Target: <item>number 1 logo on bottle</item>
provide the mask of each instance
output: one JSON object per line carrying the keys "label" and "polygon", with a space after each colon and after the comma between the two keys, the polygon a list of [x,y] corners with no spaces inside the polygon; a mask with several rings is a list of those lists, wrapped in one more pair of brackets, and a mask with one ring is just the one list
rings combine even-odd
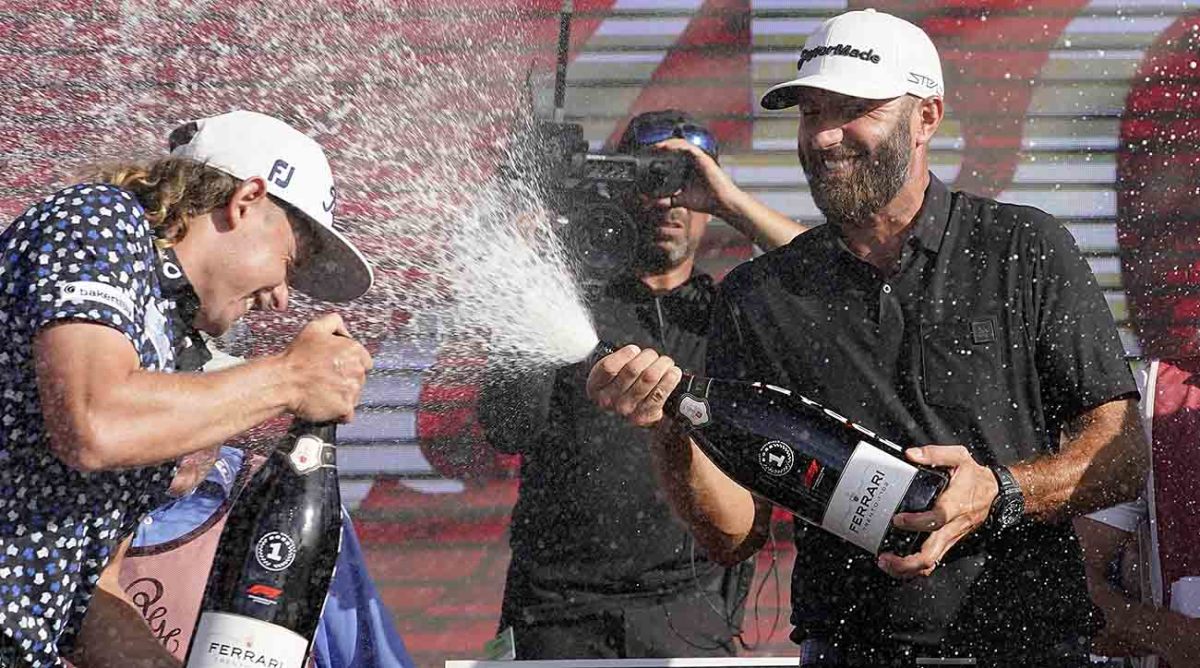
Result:
{"label": "number 1 logo on bottle", "polygon": [[272,531],[262,536],[256,544],[255,553],[257,562],[265,569],[275,572],[284,570],[290,566],[296,557],[296,548],[295,543],[291,537],[278,531]]}

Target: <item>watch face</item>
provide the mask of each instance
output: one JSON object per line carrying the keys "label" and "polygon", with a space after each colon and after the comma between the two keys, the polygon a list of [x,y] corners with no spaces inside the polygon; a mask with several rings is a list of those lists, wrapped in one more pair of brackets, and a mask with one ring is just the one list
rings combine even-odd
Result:
{"label": "watch face", "polygon": [[1023,514],[1023,509],[1022,504],[1013,500],[1008,500],[1000,510],[999,518],[1001,526],[1008,528],[1018,523]]}

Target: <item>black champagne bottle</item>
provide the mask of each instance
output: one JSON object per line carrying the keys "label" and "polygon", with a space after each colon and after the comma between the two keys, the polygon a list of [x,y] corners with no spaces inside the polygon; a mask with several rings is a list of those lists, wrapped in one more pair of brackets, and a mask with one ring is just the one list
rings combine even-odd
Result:
{"label": "black champagne bottle", "polygon": [[[928,511],[949,480],[941,470],[915,465],[904,458],[903,447],[795,392],[767,384],[705,378],[685,373],[664,406],[664,412],[684,426],[694,442],[724,473],[744,487],[806,521],[872,553],[891,552],[904,556],[915,552],[926,534],[896,529],[890,524],[895,513]],[[593,354],[593,361],[616,350],[611,344],[601,343]]]}
{"label": "black champagne bottle", "polygon": [[335,455],[336,425],[296,422],[235,503],[222,531],[186,660],[186,668],[300,668],[306,665],[341,545],[341,505]]}

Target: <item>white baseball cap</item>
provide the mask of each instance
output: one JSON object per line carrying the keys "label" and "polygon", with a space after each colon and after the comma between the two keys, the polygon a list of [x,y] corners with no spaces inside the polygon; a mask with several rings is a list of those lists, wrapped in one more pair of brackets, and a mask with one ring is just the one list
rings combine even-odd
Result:
{"label": "white baseball cap", "polygon": [[373,284],[373,270],[361,252],[332,224],[337,193],[328,160],[318,143],[281,120],[255,112],[238,110],[184,124],[171,133],[172,156],[197,161],[241,179],[260,177],[266,181],[269,194],[285,202],[308,218],[320,240],[320,248],[292,276],[291,286],[314,298],[334,302],[348,302],[364,294]]}
{"label": "white baseball cap", "polygon": [[783,109],[797,105],[799,89],[803,87],[818,88],[857,98],[872,99],[888,99],[910,94],[923,98],[944,95],[944,80],[937,50],[927,34],[919,27],[898,17],[871,9],[843,13],[824,22],[806,41],[798,59],[798,78],[773,86],[762,96],[761,105],[768,109]]}

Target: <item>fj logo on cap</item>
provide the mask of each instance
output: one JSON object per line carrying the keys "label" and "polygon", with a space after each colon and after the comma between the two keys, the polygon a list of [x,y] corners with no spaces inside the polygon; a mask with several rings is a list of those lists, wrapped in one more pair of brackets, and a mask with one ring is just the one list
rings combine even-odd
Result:
{"label": "fj logo on cap", "polygon": [[281,159],[277,159],[274,163],[269,173],[268,180],[281,188],[287,188],[295,172],[295,168],[291,166],[285,161]]}
{"label": "fj logo on cap", "polygon": [[876,64],[881,63],[881,57],[871,49],[864,51],[850,45],[840,44],[836,45],[821,46],[810,49],[803,49],[797,65],[801,69],[805,63],[818,57],[829,56],[838,56],[855,58]]}

